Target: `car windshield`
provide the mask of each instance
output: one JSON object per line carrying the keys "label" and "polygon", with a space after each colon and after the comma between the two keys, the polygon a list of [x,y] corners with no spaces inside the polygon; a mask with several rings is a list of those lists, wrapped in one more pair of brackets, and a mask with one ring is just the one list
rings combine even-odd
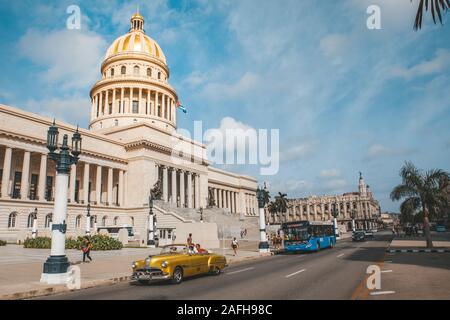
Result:
{"label": "car windshield", "polygon": [[184,254],[188,253],[188,250],[187,246],[183,245],[170,245],[162,248],[161,253],[162,254]]}

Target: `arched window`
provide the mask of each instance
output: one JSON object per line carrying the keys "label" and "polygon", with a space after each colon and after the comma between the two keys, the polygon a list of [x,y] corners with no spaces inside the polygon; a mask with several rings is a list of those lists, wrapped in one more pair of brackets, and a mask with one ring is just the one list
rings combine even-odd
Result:
{"label": "arched window", "polygon": [[75,227],[76,229],[80,229],[81,228],[81,224],[82,216],[80,215],[79,214],[76,218],[75,223]]}
{"label": "arched window", "polygon": [[51,228],[52,222],[52,213],[50,213],[46,215],[45,220],[45,228]]}
{"label": "arched window", "polygon": [[17,214],[16,212],[12,212],[9,216],[8,223],[8,228],[16,228],[17,218]]}
{"label": "arched window", "polygon": [[34,214],[30,213],[28,216],[27,223],[27,228],[32,228],[33,226]]}
{"label": "arched window", "polygon": [[107,216],[103,216],[102,219],[102,226],[105,227],[107,222]]}
{"label": "arched window", "polygon": [[140,71],[140,68],[137,66],[135,66],[134,69],[134,74],[135,76],[139,75]]}
{"label": "arched window", "polygon": [[134,217],[130,217],[130,220],[131,226],[135,227],[134,226]]}
{"label": "arched window", "polygon": [[117,226],[118,225],[119,217],[115,217],[113,221],[114,226]]}
{"label": "arched window", "polygon": [[91,216],[90,223],[90,228],[94,228],[95,224],[95,223],[97,220],[97,216],[95,215],[93,216]]}
{"label": "arched window", "polygon": [[160,81],[161,77],[161,72],[158,72],[158,78]]}
{"label": "arched window", "polygon": [[152,76],[152,69],[151,68],[147,68],[147,76],[150,77]]}
{"label": "arched window", "polygon": [[121,74],[124,75],[126,74],[126,68],[127,67],[123,66],[121,68]]}
{"label": "arched window", "polygon": [[110,73],[112,78],[114,76],[114,72],[115,72],[114,68],[112,68],[111,71],[112,72]]}

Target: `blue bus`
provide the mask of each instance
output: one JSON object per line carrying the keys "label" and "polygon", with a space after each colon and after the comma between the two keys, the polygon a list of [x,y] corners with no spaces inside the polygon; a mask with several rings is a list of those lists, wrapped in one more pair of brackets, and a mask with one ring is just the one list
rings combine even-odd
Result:
{"label": "blue bus", "polygon": [[287,222],[282,224],[281,228],[284,234],[284,248],[286,252],[314,251],[318,251],[325,248],[332,248],[336,243],[336,238],[332,222],[299,221],[295,222]]}

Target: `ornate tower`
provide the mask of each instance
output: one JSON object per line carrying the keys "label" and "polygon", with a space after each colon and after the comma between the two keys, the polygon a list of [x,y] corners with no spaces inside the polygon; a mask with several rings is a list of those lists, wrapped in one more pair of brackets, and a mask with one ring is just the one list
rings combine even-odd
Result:
{"label": "ornate tower", "polygon": [[132,126],[139,123],[146,123],[156,126],[161,129],[172,131],[176,129],[176,108],[177,94],[168,82],[170,76],[164,53],[156,41],[146,35],[144,28],[144,18],[137,12],[130,19],[131,26],[128,33],[116,39],[108,49],[101,67],[102,78],[91,88],[90,95],[92,103],[90,121],[90,129],[94,131],[108,131],[118,127]]}
{"label": "ornate tower", "polygon": [[366,196],[367,194],[367,187],[364,180],[362,176],[362,174],[360,171],[359,183],[358,187],[360,195],[362,196]]}

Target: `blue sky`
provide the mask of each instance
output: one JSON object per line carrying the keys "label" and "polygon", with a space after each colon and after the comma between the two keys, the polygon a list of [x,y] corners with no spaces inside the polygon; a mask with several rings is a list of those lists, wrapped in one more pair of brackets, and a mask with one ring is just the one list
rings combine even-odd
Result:
{"label": "blue sky", "polygon": [[[412,28],[417,0],[360,0],[322,1],[276,0],[105,1],[0,1],[0,64],[3,75],[0,79],[0,102],[81,125],[87,127],[89,112],[89,89],[100,76],[99,67],[108,46],[117,37],[127,32],[130,16],[139,4],[146,21],[146,32],[163,47],[171,72],[171,83],[176,89],[183,103],[189,106],[189,113],[178,115],[178,127],[191,129],[194,120],[202,120],[205,128],[245,127],[279,129],[281,160],[279,174],[258,179],[268,181],[272,192],[283,191],[290,197],[339,193],[356,190],[359,170],[385,210],[398,210],[398,204],[389,201],[389,192],[399,180],[398,171],[404,160],[410,160],[423,169],[440,168],[449,170],[450,146],[450,103],[448,86],[450,78],[450,30],[448,13],[444,19],[444,26],[434,26],[427,14],[424,29],[415,33]],[[66,8],[72,4],[79,5],[83,16],[81,30],[66,30]],[[371,3],[381,7],[381,30],[370,30],[366,28],[367,8]],[[230,166],[228,170],[257,175],[259,171],[257,166]]]}

